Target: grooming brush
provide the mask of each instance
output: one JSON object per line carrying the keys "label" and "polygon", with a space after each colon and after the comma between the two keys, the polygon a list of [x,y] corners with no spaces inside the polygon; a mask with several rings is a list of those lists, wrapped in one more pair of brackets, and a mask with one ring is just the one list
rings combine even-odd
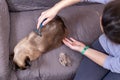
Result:
{"label": "grooming brush", "polygon": [[39,27],[40,28],[33,30],[40,36],[42,36],[42,31],[41,30],[43,27],[43,22],[48,19],[46,17],[41,23]]}
{"label": "grooming brush", "polygon": [[48,19],[46,17],[41,23],[38,30],[39,33],[38,33],[41,37],[42,35],[41,29],[43,28],[43,22]]}

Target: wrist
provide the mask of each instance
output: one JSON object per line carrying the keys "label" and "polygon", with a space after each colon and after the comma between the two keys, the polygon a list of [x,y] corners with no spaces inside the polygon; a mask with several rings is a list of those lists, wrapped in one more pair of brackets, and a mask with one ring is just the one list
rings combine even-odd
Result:
{"label": "wrist", "polygon": [[89,48],[89,46],[85,46],[81,48],[83,49],[80,50],[80,52],[83,56],[85,53]]}
{"label": "wrist", "polygon": [[57,12],[57,13],[63,8],[59,5],[57,4],[53,6],[53,10]]}

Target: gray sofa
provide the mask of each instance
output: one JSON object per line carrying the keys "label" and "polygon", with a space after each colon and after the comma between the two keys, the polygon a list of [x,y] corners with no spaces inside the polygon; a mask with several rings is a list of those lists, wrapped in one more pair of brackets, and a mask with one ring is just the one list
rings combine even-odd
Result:
{"label": "gray sofa", "polygon": [[[0,0],[0,80],[73,80],[74,77],[77,69],[80,64],[81,59],[82,61],[82,56],[81,54],[70,49],[64,45],[48,52],[43,55],[38,59],[32,62],[32,66],[29,68],[25,70],[18,70],[16,71],[12,70],[12,65],[10,60],[9,59],[9,55],[13,53],[14,46],[24,37],[30,33],[35,27],[36,29],[37,20],[41,13],[43,11],[49,8],[59,1],[60,0],[6,0]],[[94,40],[98,38],[101,33],[99,25],[99,18],[101,14],[104,7],[104,5],[102,4],[92,4],[82,5],[78,4],[73,6],[66,8],[61,11],[60,11],[58,15],[62,18],[67,28],[69,33],[68,37],[73,37],[78,40],[82,41],[88,45],[90,45]],[[59,54],[62,52],[66,53],[69,56],[72,61],[72,66],[65,67],[60,64],[58,60]]]}

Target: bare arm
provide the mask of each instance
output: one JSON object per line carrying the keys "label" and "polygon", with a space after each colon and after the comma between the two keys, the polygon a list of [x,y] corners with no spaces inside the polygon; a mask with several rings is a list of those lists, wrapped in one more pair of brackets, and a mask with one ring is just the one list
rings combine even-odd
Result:
{"label": "bare arm", "polygon": [[58,12],[64,8],[79,2],[89,1],[90,2],[94,2],[107,3],[113,0],[101,0],[103,1],[99,0],[61,0],[61,1],[55,4],[54,6],[47,10],[41,13],[40,18],[39,16],[38,21],[37,28],[38,28],[41,22],[46,18],[48,19],[45,21],[44,21],[43,25],[47,24],[47,23],[53,19],[57,14]]}
{"label": "bare arm", "polygon": [[87,50],[86,51],[84,55],[88,57],[90,59],[96,63],[101,66],[103,66],[106,59],[108,55],[105,54],[96,50],[90,48]]}
{"label": "bare arm", "polygon": [[80,0],[61,0],[61,1],[57,3],[51,8],[41,13],[40,18],[39,16],[38,21],[37,28],[38,28],[41,22],[46,18],[48,19],[42,24],[45,25],[46,24],[54,18],[60,10],[66,7],[74,4],[80,2]]}
{"label": "bare arm", "polygon": [[53,7],[55,8],[59,11],[64,8],[66,7],[74,4],[80,2],[80,0],[62,0]]}
{"label": "bare arm", "polygon": [[[101,66],[103,66],[103,65],[105,61],[108,56],[108,55],[105,54],[96,50],[89,48],[85,51],[84,55],[88,57],[90,59],[96,63]],[[83,43],[76,40],[72,38],[68,39],[66,37],[63,41],[65,45],[72,49],[76,51],[81,52],[85,46]]]}

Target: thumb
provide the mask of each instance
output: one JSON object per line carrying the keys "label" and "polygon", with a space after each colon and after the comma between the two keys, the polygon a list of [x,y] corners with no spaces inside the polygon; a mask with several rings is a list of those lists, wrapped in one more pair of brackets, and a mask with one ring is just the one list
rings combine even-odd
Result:
{"label": "thumb", "polygon": [[[44,23],[47,19],[46,17],[44,20],[43,18],[41,22],[41,18],[40,20],[38,19],[37,29],[38,29],[42,22],[42,26],[46,25]],[[46,24],[47,24],[47,23],[46,22]]]}

